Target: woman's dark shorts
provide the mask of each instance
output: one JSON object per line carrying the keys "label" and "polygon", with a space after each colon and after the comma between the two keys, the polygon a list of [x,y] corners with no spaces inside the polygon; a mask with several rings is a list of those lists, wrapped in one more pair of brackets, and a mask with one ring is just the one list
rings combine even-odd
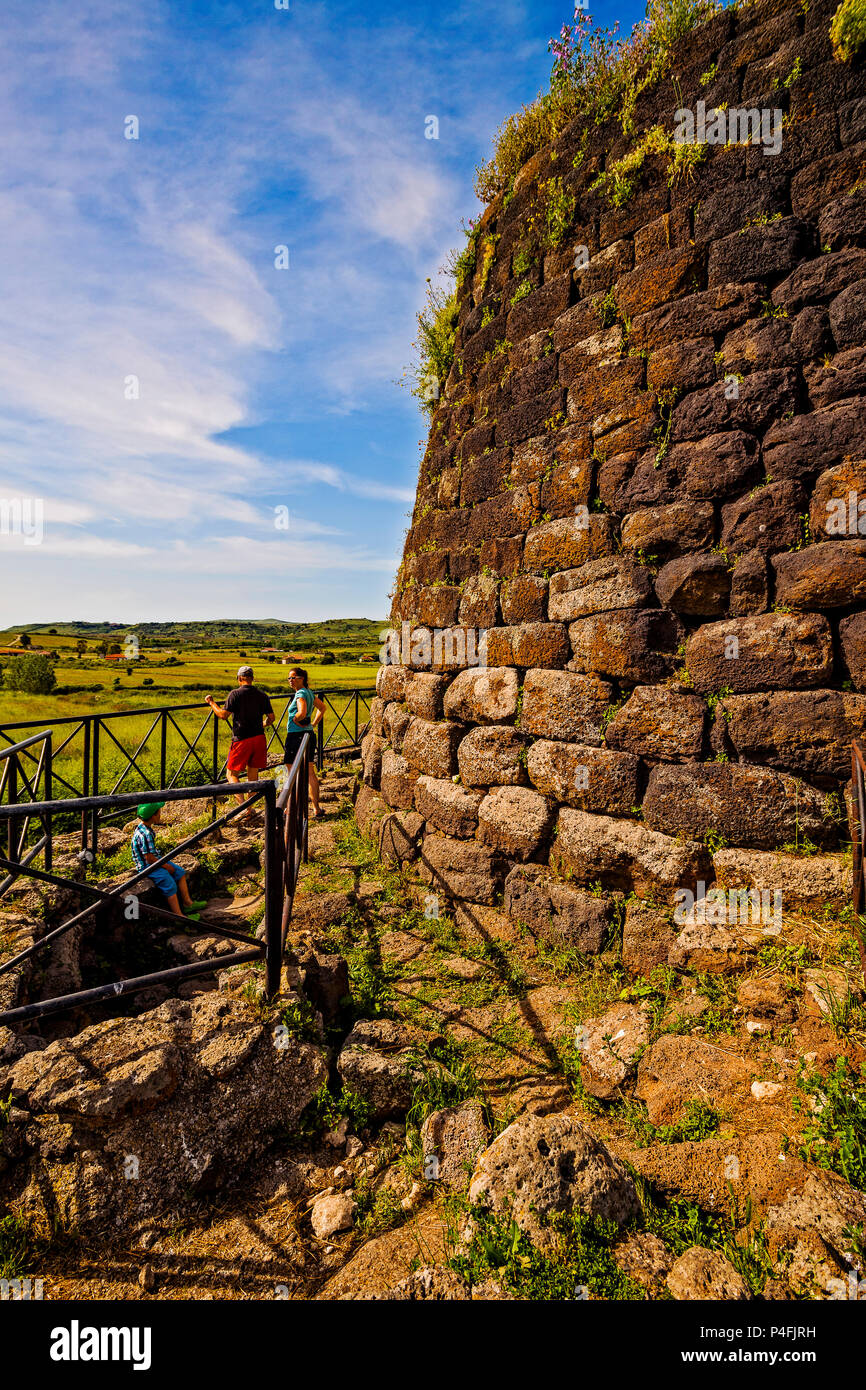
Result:
{"label": "woman's dark shorts", "polygon": [[[284,761],[290,768],[293,763],[305,734],[298,732],[293,732],[286,735],[284,750]],[[312,760],[313,752],[315,748],[315,738],[311,736],[309,742],[306,762],[308,766]]]}

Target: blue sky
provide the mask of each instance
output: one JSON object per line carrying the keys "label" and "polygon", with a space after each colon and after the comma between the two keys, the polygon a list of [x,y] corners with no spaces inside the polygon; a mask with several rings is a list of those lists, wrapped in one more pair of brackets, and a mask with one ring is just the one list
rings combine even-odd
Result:
{"label": "blue sky", "polygon": [[[5,0],[0,82],[0,498],[43,498],[45,531],[41,545],[0,533],[0,623],[73,619],[123,621],[272,616],[294,621],[385,614],[411,506],[427,422],[398,379],[408,363],[425,282],[462,240],[461,221],[478,215],[472,174],[502,120],[545,85],[551,67],[546,42],[570,16],[570,7],[547,3],[329,4],[292,0],[286,12],[269,0],[136,2],[128,0]],[[424,138],[428,115],[439,117],[439,140]],[[289,269],[275,268],[276,247],[288,247]],[[128,116],[138,117],[139,139],[123,136]],[[289,510],[288,530],[274,527],[276,507]],[[612,23],[613,12],[598,8],[596,22]],[[625,28],[637,15],[617,9]]]}

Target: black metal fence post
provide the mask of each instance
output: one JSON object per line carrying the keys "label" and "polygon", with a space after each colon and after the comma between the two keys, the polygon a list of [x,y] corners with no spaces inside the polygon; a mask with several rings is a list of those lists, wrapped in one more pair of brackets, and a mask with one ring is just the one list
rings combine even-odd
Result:
{"label": "black metal fence post", "polygon": [[[53,800],[53,767],[52,736],[49,731],[45,746],[44,759],[44,800],[49,801]],[[49,811],[44,822],[45,843],[44,854],[44,867],[47,872],[51,872],[53,864],[53,813]]]}
{"label": "black metal fence post", "polygon": [[[17,804],[18,799],[17,790],[17,781],[18,769],[17,754],[13,753],[10,756],[10,763],[7,783],[8,801],[10,806]],[[14,817],[10,817],[8,821],[7,834],[7,858],[14,863],[18,862],[17,844],[18,836],[18,820]]]}
{"label": "black metal fence post", "polygon": [[160,728],[160,770],[159,787],[163,789],[166,785],[167,769],[167,710],[163,709],[161,713]]}
{"label": "black metal fence post", "polygon": [[282,813],[277,809],[275,784],[271,783],[270,789],[265,796],[265,920],[266,968],[266,994],[270,999],[279,992],[280,985],[283,949],[282,934],[282,892],[284,875],[282,833]]}
{"label": "black metal fence post", "polygon": [[356,687],[354,694],[354,741],[356,746],[358,744],[359,730],[359,708],[360,692]]}
{"label": "black metal fence post", "polygon": [[316,759],[317,769],[321,774],[324,764],[324,733],[325,718],[324,714],[316,729]]}
{"label": "black metal fence post", "polygon": [[[94,719],[92,734],[92,796],[99,796],[99,774],[100,770],[99,753],[99,744],[100,720],[98,716]],[[98,847],[98,834],[99,812],[95,807],[91,814],[90,851],[95,860]]]}
{"label": "black metal fence post", "polygon": [[[90,793],[91,728],[91,717],[85,715],[83,725],[82,781],[82,796],[86,798]],[[81,811],[81,850],[86,851],[88,842],[87,821],[87,811]]]}

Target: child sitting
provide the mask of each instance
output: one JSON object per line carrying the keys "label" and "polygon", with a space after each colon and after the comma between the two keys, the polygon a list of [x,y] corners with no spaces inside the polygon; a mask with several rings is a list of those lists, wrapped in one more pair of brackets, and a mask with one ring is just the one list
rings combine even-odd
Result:
{"label": "child sitting", "polygon": [[165,803],[143,803],[137,807],[139,822],[133,834],[131,844],[132,858],[137,869],[151,879],[165,896],[172,912],[186,916],[196,921],[201,910],[207,905],[205,900],[197,901],[192,900],[188,887],[185,870],[179,864],[169,861],[153,871],[150,866],[162,857],[157,852],[152,826],[160,823],[160,815]]}

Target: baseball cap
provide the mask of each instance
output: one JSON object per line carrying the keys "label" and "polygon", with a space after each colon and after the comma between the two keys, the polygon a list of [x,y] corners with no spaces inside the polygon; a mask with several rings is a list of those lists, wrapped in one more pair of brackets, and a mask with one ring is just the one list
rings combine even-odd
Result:
{"label": "baseball cap", "polygon": [[252,677],[254,673],[250,665],[243,665],[238,668],[237,677],[239,678]]}
{"label": "baseball cap", "polygon": [[140,819],[146,821],[152,817],[164,807],[165,803],[161,802],[154,802],[150,803],[142,803],[137,806],[137,813]]}

